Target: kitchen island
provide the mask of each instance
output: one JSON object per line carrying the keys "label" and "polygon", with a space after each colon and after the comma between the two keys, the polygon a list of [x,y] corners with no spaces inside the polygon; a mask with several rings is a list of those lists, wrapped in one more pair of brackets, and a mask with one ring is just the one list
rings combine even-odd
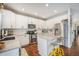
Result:
{"label": "kitchen island", "polygon": [[5,48],[1,50],[0,51],[0,56],[19,56],[20,54],[19,50],[20,52],[20,47],[21,47],[18,40],[15,39],[13,40],[1,41],[5,43]]}
{"label": "kitchen island", "polygon": [[40,35],[38,35],[38,46],[39,54],[42,56],[47,56],[51,53],[54,48],[58,48],[61,44],[62,46],[62,40],[57,38],[60,38],[58,37],[57,37],[45,34],[46,35],[42,34]]}

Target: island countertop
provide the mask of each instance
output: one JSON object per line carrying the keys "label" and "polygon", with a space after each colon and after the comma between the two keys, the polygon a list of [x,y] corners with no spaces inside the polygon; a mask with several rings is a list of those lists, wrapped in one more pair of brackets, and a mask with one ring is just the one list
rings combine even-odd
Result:
{"label": "island countertop", "polygon": [[0,53],[3,52],[8,51],[13,49],[20,48],[20,44],[18,40],[15,39],[13,40],[1,41],[5,43],[5,48],[1,50],[0,49]]}
{"label": "island countertop", "polygon": [[43,38],[47,40],[54,40],[60,38],[62,36],[56,36],[52,35],[45,33],[47,34],[38,34],[37,36],[41,38]]}

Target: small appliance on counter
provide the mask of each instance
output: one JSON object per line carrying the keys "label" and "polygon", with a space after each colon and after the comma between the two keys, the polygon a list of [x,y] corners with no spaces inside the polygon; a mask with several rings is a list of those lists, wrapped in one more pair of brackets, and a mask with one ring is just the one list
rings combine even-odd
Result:
{"label": "small appliance on counter", "polygon": [[15,36],[13,36],[13,30],[11,29],[1,29],[1,33],[0,37],[1,35],[0,40],[2,41],[7,40],[11,40],[15,39]]}
{"label": "small appliance on counter", "polygon": [[37,35],[36,28],[35,24],[28,24],[28,29],[27,34],[29,34],[29,43],[37,43]]}

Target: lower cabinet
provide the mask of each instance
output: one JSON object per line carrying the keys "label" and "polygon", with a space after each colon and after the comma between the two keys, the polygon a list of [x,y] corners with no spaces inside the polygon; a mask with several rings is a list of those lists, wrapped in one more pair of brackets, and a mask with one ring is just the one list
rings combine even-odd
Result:
{"label": "lower cabinet", "polygon": [[0,53],[0,56],[19,56],[20,52],[19,54],[19,48],[15,48],[17,49],[14,49],[6,51]]}
{"label": "lower cabinet", "polygon": [[40,55],[43,56],[47,56],[48,55],[47,50],[48,46],[47,48],[47,41],[46,40],[42,38],[38,38],[38,50]]}
{"label": "lower cabinet", "polygon": [[40,37],[39,36],[37,42],[38,40],[38,50],[40,55],[43,56],[47,56],[51,53],[54,48],[58,48],[60,46],[57,44],[57,40],[55,39],[51,40],[53,39],[48,39]]}

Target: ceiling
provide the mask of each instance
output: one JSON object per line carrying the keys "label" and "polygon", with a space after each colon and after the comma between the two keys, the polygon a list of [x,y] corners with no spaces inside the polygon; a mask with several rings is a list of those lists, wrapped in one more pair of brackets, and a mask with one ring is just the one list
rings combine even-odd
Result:
{"label": "ceiling", "polygon": [[63,13],[69,9],[67,8],[71,8],[75,10],[79,10],[78,5],[79,7],[79,4],[77,3],[48,3],[50,4],[42,3],[5,3],[6,6],[11,9],[16,11],[16,12],[24,14],[30,16],[42,19],[49,19],[51,17],[55,16],[55,15]]}

